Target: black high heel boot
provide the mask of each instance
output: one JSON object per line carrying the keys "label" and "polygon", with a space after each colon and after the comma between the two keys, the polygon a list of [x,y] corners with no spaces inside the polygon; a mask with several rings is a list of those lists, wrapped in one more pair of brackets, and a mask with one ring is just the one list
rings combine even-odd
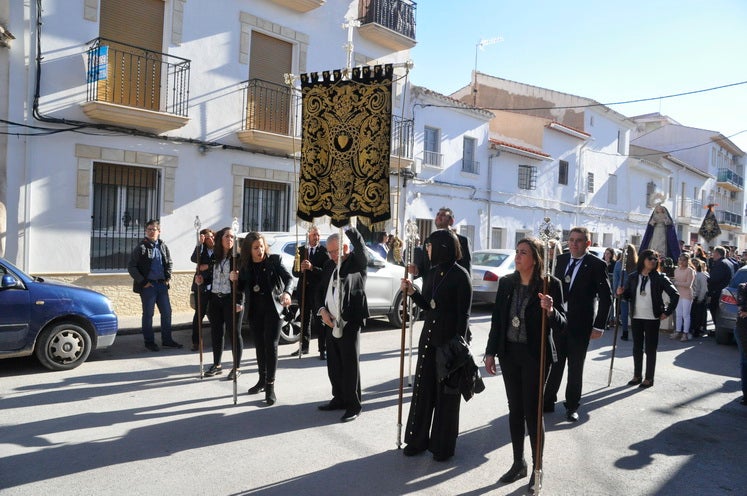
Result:
{"label": "black high heel boot", "polygon": [[535,471],[533,470],[528,486],[529,493],[534,495],[535,494],[539,494],[542,487],[542,482],[543,474],[541,469],[537,473],[538,477],[535,478]]}
{"label": "black high heel boot", "polygon": [[268,382],[265,387],[265,400],[267,404],[271,406],[272,405],[276,402],[276,396],[274,390],[274,382]]}
{"label": "black high heel boot", "polygon": [[265,391],[266,383],[265,378],[261,375],[257,383],[252,387],[248,389],[248,394],[252,395],[261,392]]}
{"label": "black high heel boot", "polygon": [[527,465],[525,459],[515,460],[513,464],[509,470],[504,474],[500,477],[499,481],[503,483],[510,483],[514,482],[519,479],[527,476]]}

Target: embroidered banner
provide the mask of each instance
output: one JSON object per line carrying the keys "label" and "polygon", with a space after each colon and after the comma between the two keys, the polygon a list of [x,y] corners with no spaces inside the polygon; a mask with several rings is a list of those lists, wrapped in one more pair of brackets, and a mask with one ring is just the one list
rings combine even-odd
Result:
{"label": "embroidered banner", "polygon": [[321,81],[318,73],[301,74],[302,100],[302,137],[299,194],[297,214],[302,220],[310,221],[324,215],[330,216],[332,224],[337,227],[348,225],[351,216],[358,216],[361,221],[368,225],[390,219],[389,165],[391,142],[392,87],[393,65],[353,68],[351,79],[342,80],[342,71],[323,71]]}
{"label": "embroidered banner", "polygon": [[698,233],[708,242],[717,237],[722,233],[713,210],[714,205],[710,203],[707,207],[707,211]]}

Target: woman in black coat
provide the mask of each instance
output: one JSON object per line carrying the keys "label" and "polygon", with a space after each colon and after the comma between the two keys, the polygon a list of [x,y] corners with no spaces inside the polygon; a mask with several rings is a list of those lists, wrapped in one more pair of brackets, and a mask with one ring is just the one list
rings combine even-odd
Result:
{"label": "woman in black coat", "polygon": [[[542,311],[546,311],[548,326],[555,332],[564,332],[566,323],[561,284],[556,278],[550,276],[547,294],[543,294],[542,272],[543,268],[542,246],[537,239],[525,238],[517,243],[515,258],[516,272],[500,279],[485,356],[486,371],[494,376],[497,372],[495,359],[497,355],[505,386],[509,409],[509,423],[514,462],[510,469],[500,478],[500,482],[510,483],[527,476],[527,466],[524,456],[525,425],[529,434],[533,459],[537,457],[536,448],[538,421],[542,428],[542,437],[544,441],[544,424],[542,419],[538,419],[538,410],[542,323]],[[546,346],[547,360],[544,366],[547,373],[551,355],[551,334],[548,328]],[[541,485],[541,480],[535,482],[534,471],[529,484],[530,491],[535,492]]]}
{"label": "woman in black coat", "polygon": [[422,292],[418,291],[407,278],[402,280],[402,291],[410,295],[415,303],[424,310],[424,323],[419,342],[415,381],[408,419],[406,426],[404,456],[413,456],[429,449],[435,461],[445,461],[453,456],[459,427],[460,395],[458,391],[447,390],[444,384],[439,384],[436,367],[436,353],[439,347],[448,344],[457,334],[466,338],[472,297],[472,289],[470,277],[465,269],[456,263],[461,256],[461,250],[458,238],[449,230],[438,230],[433,233],[425,247],[431,262],[431,267],[425,275]]}
{"label": "woman in black coat", "polygon": [[[634,375],[627,385],[637,385],[641,388],[653,387],[659,334],[660,322],[672,314],[677,305],[679,298],[679,294],[670,280],[667,276],[658,272],[659,260],[659,254],[655,250],[645,249],[639,255],[637,266],[637,271],[630,274],[624,288],[618,288],[616,293],[629,302],[629,311],[632,320]],[[642,374],[644,343],[646,356],[646,368],[645,379]],[[670,300],[669,304],[665,305],[662,294],[667,292]]]}
{"label": "woman in black coat", "polygon": [[281,316],[283,308],[291,305],[292,276],[283,265],[279,255],[270,255],[263,235],[257,232],[250,232],[243,241],[241,248],[241,258],[238,279],[238,286],[245,296],[245,311],[255,343],[259,378],[257,384],[248,390],[249,395],[264,391],[266,404],[273,405],[276,401],[276,397],[274,387],[278,356],[278,346],[282,322]]}

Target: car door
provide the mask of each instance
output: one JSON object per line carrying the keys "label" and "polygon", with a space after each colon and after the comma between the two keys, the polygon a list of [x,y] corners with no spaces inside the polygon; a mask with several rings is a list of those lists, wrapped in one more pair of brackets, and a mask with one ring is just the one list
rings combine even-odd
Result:
{"label": "car door", "polygon": [[30,292],[18,275],[11,272],[9,268],[4,265],[0,264],[0,276],[2,280],[0,287],[0,352],[15,351],[23,348],[28,339],[31,310]]}
{"label": "car door", "polygon": [[366,247],[369,260],[367,272],[367,277],[365,289],[368,306],[371,314],[388,313],[392,306],[400,285],[400,280],[404,275],[404,268],[401,274],[393,274],[392,265],[387,263],[370,249]]}

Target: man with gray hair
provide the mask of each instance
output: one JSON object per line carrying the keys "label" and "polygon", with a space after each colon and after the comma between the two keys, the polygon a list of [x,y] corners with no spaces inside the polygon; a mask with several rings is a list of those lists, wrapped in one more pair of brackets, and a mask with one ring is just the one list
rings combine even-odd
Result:
{"label": "man with gray hair", "polygon": [[305,354],[309,352],[310,337],[313,332],[317,333],[318,337],[319,359],[326,360],[326,334],[325,329],[316,313],[318,307],[314,308],[314,296],[321,282],[322,268],[326,261],[330,258],[325,247],[320,244],[320,237],[318,228],[313,225],[309,228],[307,237],[308,241],[306,245],[299,247],[298,253],[301,260],[299,272],[293,267],[293,276],[299,278],[297,286],[297,296],[299,304],[302,308],[301,321],[301,348],[290,355],[296,356],[300,353]]}

